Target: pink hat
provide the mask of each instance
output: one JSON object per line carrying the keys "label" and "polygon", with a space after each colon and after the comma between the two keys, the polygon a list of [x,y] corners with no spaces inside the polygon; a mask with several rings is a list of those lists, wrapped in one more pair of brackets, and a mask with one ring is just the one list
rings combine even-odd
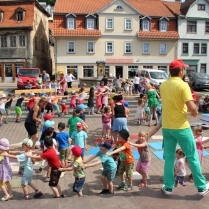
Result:
{"label": "pink hat", "polygon": [[5,150],[9,150],[9,142],[6,138],[2,138],[1,140],[0,138],[0,149]]}
{"label": "pink hat", "polygon": [[123,100],[120,100],[120,103],[124,104],[125,100],[121,99]]}

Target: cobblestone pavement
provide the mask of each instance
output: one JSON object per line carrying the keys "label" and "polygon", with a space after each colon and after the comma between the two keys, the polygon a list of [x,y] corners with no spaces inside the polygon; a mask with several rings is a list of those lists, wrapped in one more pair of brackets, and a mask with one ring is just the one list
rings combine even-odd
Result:
{"label": "cobblestone pavement", "polygon": [[[20,178],[17,174],[17,164],[13,160],[12,162],[14,173],[12,184],[13,188],[14,200],[6,202],[0,202],[0,208],[43,208],[53,208],[58,209],[73,208],[98,209],[127,208],[131,209],[140,208],[144,209],[155,208],[155,209],[162,208],[198,208],[208,208],[209,202],[209,194],[203,198],[198,195],[195,186],[188,182],[186,187],[180,187],[175,188],[171,197],[165,197],[160,190],[162,183],[160,180],[162,176],[164,161],[160,160],[152,153],[154,150],[149,148],[152,155],[152,160],[149,172],[150,179],[149,180],[149,184],[147,188],[138,188],[139,180],[133,180],[134,189],[130,192],[118,191],[115,190],[115,194],[111,196],[109,195],[98,195],[102,188],[101,182],[99,178],[101,166],[87,169],[86,174],[86,180],[83,192],[85,196],[81,198],[76,197],[72,190],[72,185],[74,181],[72,172],[66,172],[65,176],[59,180],[63,193],[67,195],[67,197],[62,199],[52,199],[53,195],[48,185],[44,180],[45,170],[41,173],[37,173],[37,169],[38,165],[36,164],[34,171],[34,182],[44,194],[44,198],[39,200],[34,199],[29,201],[19,201],[22,197],[22,190],[20,184]],[[18,124],[12,122],[0,128],[0,138],[4,137],[9,139],[11,144],[21,142],[27,135],[24,126],[23,120],[22,123]],[[100,136],[101,130],[101,118],[97,116],[90,116],[86,115],[86,122],[89,126],[88,141],[88,150],[96,145],[93,138]],[[147,126],[138,126],[132,117],[130,117],[128,123],[130,134],[136,134],[141,130],[149,132],[151,128]],[[204,162],[202,168],[205,176],[209,181],[209,157],[204,157]],[[149,142],[160,141],[161,139],[161,129]],[[55,118],[56,125],[59,122],[67,122],[68,116],[59,118]],[[201,114],[195,118],[189,118],[190,122],[200,122]],[[118,176],[113,183],[116,185],[120,183]],[[204,136],[209,136],[209,130],[204,130]],[[33,191],[29,189],[30,194],[33,195]],[[187,168],[187,174],[189,174],[189,170]],[[136,165],[137,160],[135,162]]]}

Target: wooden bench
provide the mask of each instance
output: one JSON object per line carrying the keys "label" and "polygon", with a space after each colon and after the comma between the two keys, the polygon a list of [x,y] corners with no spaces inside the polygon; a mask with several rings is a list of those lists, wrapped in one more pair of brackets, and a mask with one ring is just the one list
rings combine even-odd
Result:
{"label": "wooden bench", "polygon": [[[74,88],[68,88],[68,90],[67,88],[68,92],[76,91],[77,92],[81,89],[77,87],[72,87]],[[87,92],[91,89],[88,87],[86,89],[85,87],[85,92]]]}
{"label": "wooden bench", "polygon": [[15,94],[20,95],[22,93],[28,94],[33,93],[40,93],[44,92],[47,93],[52,92],[50,93],[55,93],[55,89],[25,89],[21,90],[15,90]]}

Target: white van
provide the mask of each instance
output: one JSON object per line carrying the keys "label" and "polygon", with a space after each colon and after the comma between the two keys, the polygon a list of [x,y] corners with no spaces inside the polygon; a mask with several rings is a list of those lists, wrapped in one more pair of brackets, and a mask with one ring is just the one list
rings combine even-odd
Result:
{"label": "white van", "polygon": [[168,77],[167,73],[161,70],[153,69],[140,69],[142,70],[138,70],[137,72],[140,78],[148,78],[150,79],[150,83],[151,83],[158,86],[159,85],[163,82],[167,80],[168,78]]}

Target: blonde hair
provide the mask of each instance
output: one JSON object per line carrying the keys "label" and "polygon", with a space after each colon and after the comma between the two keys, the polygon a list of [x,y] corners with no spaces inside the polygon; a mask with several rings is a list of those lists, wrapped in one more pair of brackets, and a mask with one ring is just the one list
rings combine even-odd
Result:
{"label": "blonde hair", "polygon": [[140,98],[138,100],[138,106],[140,106],[144,104],[145,103],[144,99]]}
{"label": "blonde hair", "polygon": [[140,131],[138,134],[138,136],[144,136],[145,137],[145,141],[148,142],[149,134],[148,133],[144,131]]}
{"label": "blonde hair", "polygon": [[202,134],[202,127],[200,126],[196,126],[192,128],[194,129],[193,130],[194,134],[198,134],[196,133],[201,134]]}

